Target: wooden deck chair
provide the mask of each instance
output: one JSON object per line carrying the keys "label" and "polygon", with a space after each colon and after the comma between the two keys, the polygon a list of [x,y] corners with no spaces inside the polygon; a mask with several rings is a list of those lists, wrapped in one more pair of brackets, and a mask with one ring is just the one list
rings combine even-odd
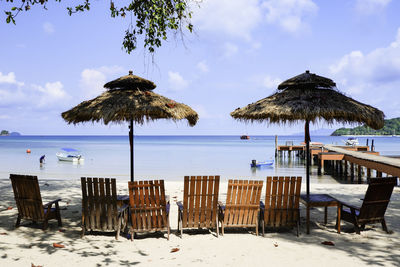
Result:
{"label": "wooden deck chair", "polygon": [[[384,178],[370,178],[368,187],[361,207],[357,207],[340,201],[340,215],[338,215],[338,219],[347,221],[353,223],[356,233],[360,235],[360,228],[362,231],[367,223],[381,223],[383,230],[389,233],[386,224],[384,216],[392,194],[394,186],[397,185],[397,177],[386,177]],[[338,228],[338,232],[340,232],[340,221],[338,220],[339,225]]]}
{"label": "wooden deck chair", "polygon": [[178,208],[178,231],[180,230],[182,239],[183,229],[194,228],[216,228],[218,238],[219,233],[217,211],[220,176],[184,176],[184,189],[183,202],[177,202]]}
{"label": "wooden deck chair", "polygon": [[169,211],[170,207],[166,200],[164,184],[164,180],[155,180],[153,181],[139,181],[129,182],[129,194],[131,217],[131,228],[130,232],[132,242],[135,233],[140,232],[160,231],[167,230],[167,239],[169,240],[170,229],[169,220]]}
{"label": "wooden deck chair", "polygon": [[34,222],[43,222],[43,230],[47,229],[48,225],[48,221],[51,219],[57,219],[58,223],[58,226],[62,226],[59,204],[60,199],[55,200],[43,205],[38,181],[37,176],[23,175],[10,174],[15,199],[18,210],[18,215],[15,227],[19,227],[21,220],[22,219],[30,220]]}
{"label": "wooden deck chair", "polygon": [[299,208],[299,204],[301,184],[302,177],[275,177],[267,177],[265,204],[261,201],[261,212],[260,216],[262,228],[263,236],[265,236],[264,228],[267,227],[276,228],[297,226],[297,237],[299,234],[299,219],[300,215]]}
{"label": "wooden deck chair", "polygon": [[258,228],[260,205],[260,200],[263,183],[263,181],[233,180],[229,180],[227,193],[226,204],[219,203],[219,220],[221,223],[222,236],[224,233],[224,227],[255,227],[257,237],[258,235]]}
{"label": "wooden deck chair", "polygon": [[128,209],[129,205],[121,203],[120,206],[117,200],[116,179],[114,178],[99,178],[81,177],[82,197],[82,230],[81,237],[85,236],[85,231],[92,231],[96,230],[101,231],[116,231],[116,239],[118,239],[121,230],[125,229],[128,216]]}

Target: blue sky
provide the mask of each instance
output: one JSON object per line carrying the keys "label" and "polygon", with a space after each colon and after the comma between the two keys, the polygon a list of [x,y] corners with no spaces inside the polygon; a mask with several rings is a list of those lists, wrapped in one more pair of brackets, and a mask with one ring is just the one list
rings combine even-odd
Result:
{"label": "blue sky", "polygon": [[[339,0],[333,1],[297,0],[202,0],[199,7],[193,5],[194,34],[185,33],[184,44],[172,35],[154,55],[154,62],[142,47],[128,56],[121,48],[123,34],[131,17],[114,19],[109,16],[108,1],[93,1],[90,12],[68,16],[65,4],[49,3],[47,11],[37,8],[17,16],[17,26],[5,23],[5,15],[1,16],[0,69],[0,128],[34,135],[59,134],[73,135],[84,134],[127,134],[127,124],[106,126],[102,124],[87,123],[76,126],[68,125],[62,120],[60,113],[86,100],[101,94],[104,83],[126,74],[132,69],[135,74],[154,81],[157,85],[156,92],[189,105],[199,113],[200,119],[195,127],[188,127],[185,122],[177,123],[162,120],[135,126],[135,134],[147,135],[180,134],[197,135],[210,134],[238,134],[261,135],[288,134],[302,132],[303,124],[293,125],[243,124],[232,119],[228,114],[236,108],[244,106],[272,94],[280,82],[307,70],[333,79],[337,84],[339,90],[361,102],[372,105],[384,111],[386,118],[400,117],[400,28],[400,1],[388,0]],[[310,127],[316,129],[343,126],[339,125],[330,126],[321,122]],[[1,9],[6,9],[7,4],[2,0]]]}

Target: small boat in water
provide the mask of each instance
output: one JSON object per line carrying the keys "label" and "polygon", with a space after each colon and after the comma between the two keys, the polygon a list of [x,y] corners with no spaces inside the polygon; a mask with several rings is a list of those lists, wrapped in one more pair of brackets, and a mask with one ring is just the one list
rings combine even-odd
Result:
{"label": "small boat in water", "polygon": [[251,138],[247,135],[243,135],[239,137],[241,138],[239,139],[246,140],[250,139]]}
{"label": "small boat in water", "polygon": [[251,167],[259,167],[268,166],[272,166],[274,162],[274,160],[269,160],[260,162],[256,160],[252,160],[251,165],[250,163]]}
{"label": "small boat in water", "polygon": [[59,161],[76,162],[82,162],[84,159],[82,155],[80,155],[78,150],[71,148],[62,148],[63,152],[57,152],[56,155]]}
{"label": "small boat in water", "polygon": [[349,146],[355,146],[359,144],[358,139],[354,137],[349,137],[345,142],[346,145]]}

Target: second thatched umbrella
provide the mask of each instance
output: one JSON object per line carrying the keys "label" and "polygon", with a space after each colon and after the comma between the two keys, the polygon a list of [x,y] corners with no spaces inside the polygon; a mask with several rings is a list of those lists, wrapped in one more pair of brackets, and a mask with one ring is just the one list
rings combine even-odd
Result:
{"label": "second thatched umbrella", "polygon": [[309,144],[310,140],[309,127],[310,122],[314,122],[323,119],[330,123],[336,122],[343,123],[362,123],[374,129],[379,129],[383,127],[384,123],[384,113],[373,107],[359,102],[342,94],[335,89],[336,84],[330,79],[316,75],[307,71],[282,83],[278,87],[278,91],[270,96],[231,112],[231,116],[236,119],[246,121],[254,121],[274,123],[292,123],[298,121],[305,121],[306,164],[306,172],[307,196],[309,193]]}
{"label": "second thatched umbrella", "polygon": [[75,124],[88,121],[97,122],[101,121],[106,125],[111,122],[121,123],[125,121],[130,122],[130,130],[129,134],[130,146],[130,164],[131,168],[130,173],[132,182],[134,180],[133,137],[133,123],[143,124],[146,121],[152,121],[158,119],[170,119],[176,121],[183,119],[187,120],[190,126],[194,126],[198,119],[198,115],[195,111],[185,104],[179,103],[151,91],[157,86],[152,82],[135,75],[130,70],[128,75],[124,76],[105,84],[104,87],[109,89],[96,98],[83,102],[71,109],[62,113],[62,117],[69,123]]}

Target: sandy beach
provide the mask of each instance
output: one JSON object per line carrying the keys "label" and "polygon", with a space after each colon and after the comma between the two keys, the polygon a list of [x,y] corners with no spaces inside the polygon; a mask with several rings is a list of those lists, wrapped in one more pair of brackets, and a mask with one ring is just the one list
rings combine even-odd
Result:
{"label": "sandy beach", "polygon": [[[50,222],[48,230],[42,231],[39,225],[34,225],[26,221],[22,221],[22,226],[16,229],[14,227],[17,215],[11,184],[8,179],[0,180],[0,266],[29,266],[33,265],[46,266],[182,266],[186,265],[197,266],[211,265],[216,266],[334,266],[400,266],[400,188],[395,188],[386,215],[387,225],[392,234],[386,234],[379,224],[368,225],[361,235],[355,234],[352,225],[342,222],[342,234],[337,234],[335,227],[336,208],[328,208],[328,225],[323,224],[323,209],[312,209],[311,214],[311,235],[306,235],[305,208],[301,204],[301,216],[300,237],[296,236],[295,230],[289,231],[267,232],[265,236],[256,236],[254,232],[241,229],[227,229],[225,235],[217,238],[215,231],[201,230],[185,230],[182,240],[176,233],[177,225],[177,208],[173,200],[182,200],[183,182],[166,181],[166,194],[171,197],[171,206],[170,219],[171,231],[170,240],[166,240],[166,233],[141,234],[132,242],[123,234],[117,242],[114,237],[114,233],[89,235],[80,239],[81,207],[81,189],[79,180],[43,180],[39,179],[42,197],[44,202],[58,198],[62,198],[60,205],[62,210],[63,228],[58,228],[56,220]],[[316,184],[311,186],[312,193],[325,193],[354,204],[360,204],[368,185]],[[221,182],[219,199],[224,202],[226,197],[227,183]],[[118,182],[118,194],[127,194],[127,182]],[[332,241],[336,246],[327,246],[320,243],[324,241]],[[53,243],[63,244],[65,248],[54,248]],[[178,252],[170,252],[174,248],[179,248]]]}

